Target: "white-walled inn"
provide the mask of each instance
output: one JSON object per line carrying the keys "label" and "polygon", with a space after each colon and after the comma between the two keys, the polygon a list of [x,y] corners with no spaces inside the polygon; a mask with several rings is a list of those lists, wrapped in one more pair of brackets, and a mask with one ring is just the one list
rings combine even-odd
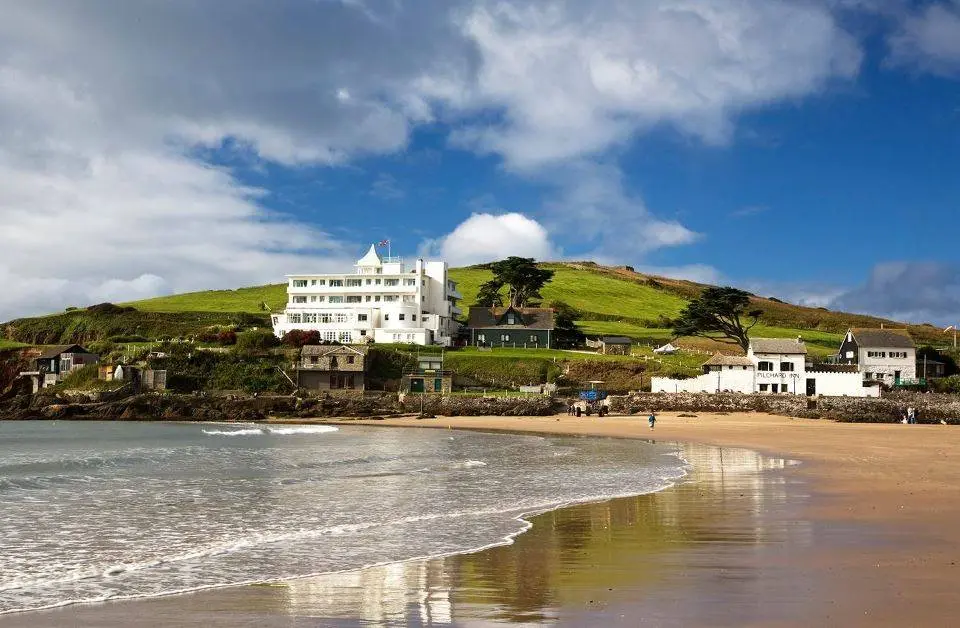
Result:
{"label": "white-walled inn", "polygon": [[651,383],[653,392],[678,393],[682,392],[703,393],[732,392],[741,393],[842,396],[880,396],[879,386],[866,385],[855,366],[833,365],[822,365],[814,369],[808,366],[806,345],[802,340],[757,338],[751,340],[746,356],[725,356],[717,354],[703,365],[704,374],[688,379],[653,377]]}
{"label": "white-walled inn", "polygon": [[368,253],[358,261],[353,274],[288,275],[288,302],[284,312],[272,314],[274,333],[279,337],[292,330],[318,330],[324,340],[351,343],[362,342],[432,344],[450,345],[460,326],[453,318],[462,312],[456,304],[461,297],[454,282],[448,279],[448,268],[446,262],[417,260],[409,270],[399,258],[381,258],[373,244]]}

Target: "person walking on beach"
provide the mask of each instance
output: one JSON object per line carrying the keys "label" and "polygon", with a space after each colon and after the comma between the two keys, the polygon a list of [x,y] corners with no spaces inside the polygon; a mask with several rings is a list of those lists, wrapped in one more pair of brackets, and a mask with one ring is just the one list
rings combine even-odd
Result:
{"label": "person walking on beach", "polygon": [[656,421],[656,417],[655,412],[651,412],[648,418],[648,421],[650,429],[653,430],[655,426]]}
{"label": "person walking on beach", "polygon": [[907,408],[907,418],[909,424],[916,424],[916,414],[915,410],[912,406]]}

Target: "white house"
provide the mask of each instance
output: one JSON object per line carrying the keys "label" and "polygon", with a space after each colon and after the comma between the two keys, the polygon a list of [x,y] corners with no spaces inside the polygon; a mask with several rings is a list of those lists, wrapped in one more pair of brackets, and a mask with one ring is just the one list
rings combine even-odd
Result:
{"label": "white house", "polygon": [[905,330],[855,328],[848,330],[838,354],[838,362],[842,364],[856,364],[865,382],[882,382],[890,386],[902,383],[913,383],[916,379],[916,347],[912,339]]}
{"label": "white house", "polygon": [[350,343],[362,342],[432,344],[449,345],[460,327],[454,318],[462,313],[456,302],[462,298],[454,282],[448,278],[448,268],[446,262],[417,260],[409,270],[401,258],[381,258],[373,244],[366,255],[358,261],[353,274],[288,275],[288,302],[284,312],[272,314],[273,332],[279,337],[292,330],[318,330],[323,340]]}
{"label": "white house", "polygon": [[819,370],[807,370],[807,349],[802,340],[757,338],[751,340],[746,356],[725,356],[718,353],[703,365],[704,375],[685,380],[657,377],[652,378],[652,391],[673,393],[686,392],[702,392],[706,393],[727,392],[744,393],[843,396],[879,396],[879,387],[866,387],[854,368],[834,367],[824,367]]}

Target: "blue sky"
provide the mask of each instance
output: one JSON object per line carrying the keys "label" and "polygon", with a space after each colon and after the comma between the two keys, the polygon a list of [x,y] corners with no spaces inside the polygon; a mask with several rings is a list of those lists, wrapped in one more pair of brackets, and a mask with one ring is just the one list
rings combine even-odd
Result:
{"label": "blue sky", "polygon": [[960,1],[782,0],[500,1],[244,0],[216,7],[183,1],[113,3],[42,0],[10,4],[0,29],[0,282],[6,286],[0,319],[100,301],[279,281],[284,273],[343,268],[375,241],[389,237],[395,254],[441,257],[465,265],[517,254],[546,259],[592,259],[651,272],[734,285],[794,302],[875,313],[918,322],[960,323],[960,253],[953,242],[960,210]]}

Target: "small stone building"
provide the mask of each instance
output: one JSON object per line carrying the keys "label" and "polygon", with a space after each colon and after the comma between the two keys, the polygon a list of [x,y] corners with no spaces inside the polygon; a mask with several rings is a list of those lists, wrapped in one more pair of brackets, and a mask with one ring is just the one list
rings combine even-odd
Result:
{"label": "small stone building", "polygon": [[405,393],[432,393],[449,394],[452,390],[452,372],[443,368],[443,356],[434,355],[418,356],[416,367],[405,371],[402,378],[401,391]]}
{"label": "small stone building", "polygon": [[302,348],[297,370],[297,386],[310,390],[350,390],[363,391],[365,387],[365,375],[367,368],[367,356],[368,348],[364,346],[338,345],[307,345]]}
{"label": "small stone building", "polygon": [[597,349],[599,353],[606,355],[630,355],[633,342],[631,338],[623,336],[603,336],[595,340],[588,340],[586,344],[590,347]]}

